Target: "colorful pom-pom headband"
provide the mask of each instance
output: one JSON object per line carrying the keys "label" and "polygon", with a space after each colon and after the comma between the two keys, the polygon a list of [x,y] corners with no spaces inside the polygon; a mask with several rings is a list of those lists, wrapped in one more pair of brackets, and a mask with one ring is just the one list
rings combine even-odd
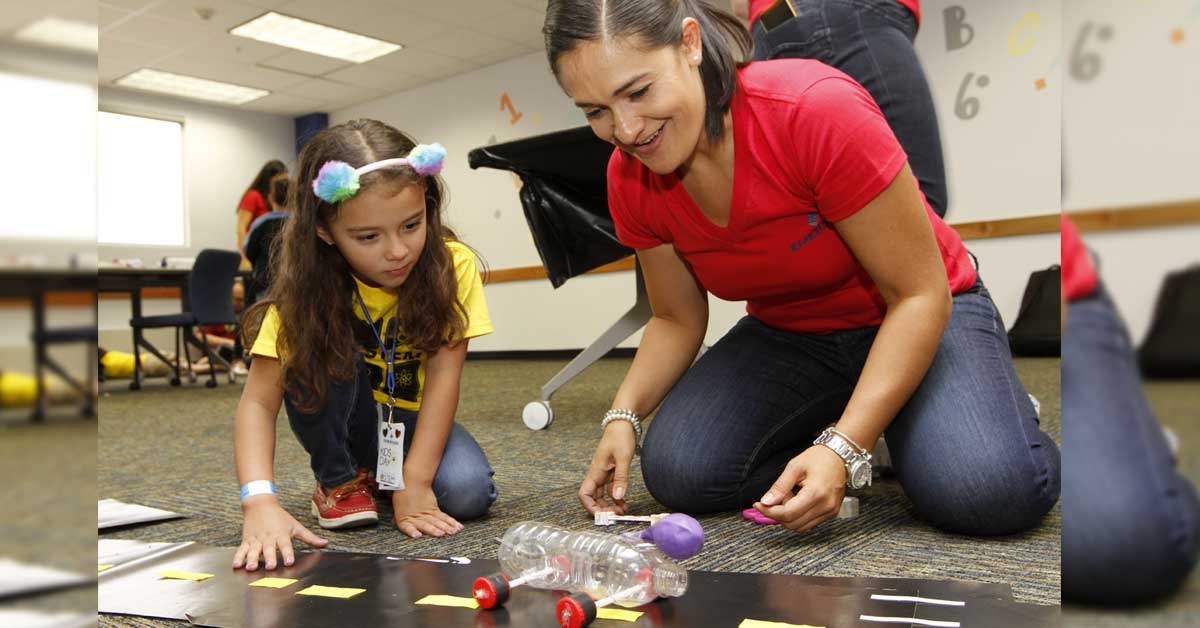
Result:
{"label": "colorful pom-pom headband", "polygon": [[360,177],[366,173],[385,168],[409,166],[422,176],[435,175],[441,171],[447,150],[438,142],[430,145],[418,144],[407,157],[386,159],[355,168],[342,161],[328,161],[320,169],[317,177],[313,183],[313,192],[325,202],[335,203],[355,197],[360,188]]}

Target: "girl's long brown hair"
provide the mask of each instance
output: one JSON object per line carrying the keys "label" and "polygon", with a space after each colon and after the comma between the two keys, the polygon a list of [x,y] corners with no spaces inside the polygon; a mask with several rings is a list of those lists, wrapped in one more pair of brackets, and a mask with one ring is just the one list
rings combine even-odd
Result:
{"label": "girl's long brown hair", "polygon": [[[301,151],[297,176],[290,195],[291,215],[271,252],[272,282],[267,297],[247,309],[242,321],[247,346],[252,346],[267,307],[275,305],[281,322],[276,348],[281,360],[283,383],[291,401],[304,412],[315,412],[323,406],[330,380],[347,381],[355,375],[355,359],[366,339],[354,335],[354,283],[351,268],[337,248],[318,239],[317,226],[329,228],[341,204],[324,202],[313,193],[313,183],[322,165],[331,160],[343,161],[356,168],[380,160],[407,156],[417,143],[406,134],[375,120],[359,119],[320,131]],[[402,342],[429,353],[462,337],[467,325],[467,313],[457,299],[457,283],[452,256],[444,239],[457,239],[453,232],[440,221],[445,188],[439,176],[421,176],[408,167],[380,169],[362,176],[361,188],[383,183],[425,185],[426,239],[423,252],[398,294],[401,305],[397,316]]]}

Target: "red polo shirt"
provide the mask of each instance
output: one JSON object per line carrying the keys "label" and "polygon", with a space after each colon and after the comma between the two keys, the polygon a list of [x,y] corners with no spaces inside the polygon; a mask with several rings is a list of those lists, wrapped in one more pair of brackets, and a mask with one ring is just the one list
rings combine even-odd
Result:
{"label": "red polo shirt", "polygon": [[[906,163],[906,156],[872,97],[846,74],[813,60],[789,59],[753,63],[740,70],[731,114],[735,151],[733,202],[728,226],[718,227],[699,210],[675,174],[657,175],[620,149],[614,150],[608,166],[608,201],[620,241],[638,250],[671,242],[709,292],[727,301],[747,300],[747,311],[773,327],[804,333],[824,333],[881,324],[886,305],[874,283],[837,233],[834,223],[855,214],[888,186]],[[959,236],[924,203],[946,268],[949,288],[955,294],[968,290],[977,277]]]}

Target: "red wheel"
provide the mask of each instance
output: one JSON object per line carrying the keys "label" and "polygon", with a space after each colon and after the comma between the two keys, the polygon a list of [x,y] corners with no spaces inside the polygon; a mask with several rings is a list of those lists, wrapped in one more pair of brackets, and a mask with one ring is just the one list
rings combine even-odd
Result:
{"label": "red wheel", "polygon": [[596,607],[591,597],[583,593],[562,597],[556,605],[556,616],[561,628],[582,628],[590,624],[596,618]]}
{"label": "red wheel", "polygon": [[494,574],[489,576],[476,578],[473,587],[473,596],[482,608],[491,609],[502,605],[508,600],[510,591],[507,577],[502,574]]}

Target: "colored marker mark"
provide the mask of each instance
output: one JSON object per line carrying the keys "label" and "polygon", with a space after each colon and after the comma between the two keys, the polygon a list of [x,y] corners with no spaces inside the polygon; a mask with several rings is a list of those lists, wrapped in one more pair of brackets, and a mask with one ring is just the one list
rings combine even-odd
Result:
{"label": "colored marker mark", "polygon": [[276,589],[285,588],[299,581],[295,579],[270,577],[266,577],[255,581],[249,584],[249,586],[256,587],[274,588]]}
{"label": "colored marker mark", "polygon": [[1047,84],[1045,78],[1040,78],[1035,81],[1035,88],[1039,91],[1046,88]]}
{"label": "colored marker mark", "polygon": [[1177,28],[1172,31],[1170,37],[1172,44],[1181,44],[1185,39],[1185,31],[1181,28]]}
{"label": "colored marker mark", "polygon": [[1011,32],[1008,39],[1008,51],[1011,56],[1021,56],[1029,52],[1034,47],[1034,38],[1030,35],[1023,33],[1026,31],[1037,30],[1040,25],[1040,14],[1035,11],[1031,11],[1023,15]]}
{"label": "colored marker mark", "polygon": [[500,110],[503,111],[506,109],[510,112],[510,124],[516,124],[521,118],[523,114],[516,110],[515,106],[507,92],[503,92],[501,96],[500,106]]}
{"label": "colored marker mark", "polygon": [[98,573],[103,572],[109,569],[110,569],[115,565],[108,564],[104,564],[106,565],[98,565]]}
{"label": "colored marker mark", "polygon": [[348,599],[366,591],[365,589],[357,588],[329,587],[329,586],[314,585],[297,592],[297,595],[328,597],[343,599]]}

